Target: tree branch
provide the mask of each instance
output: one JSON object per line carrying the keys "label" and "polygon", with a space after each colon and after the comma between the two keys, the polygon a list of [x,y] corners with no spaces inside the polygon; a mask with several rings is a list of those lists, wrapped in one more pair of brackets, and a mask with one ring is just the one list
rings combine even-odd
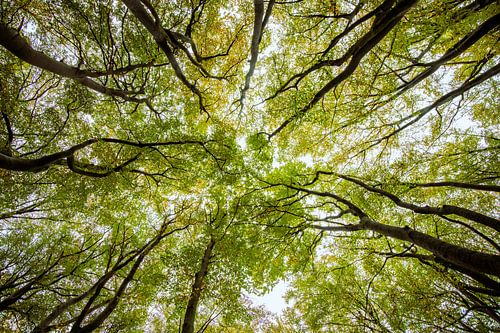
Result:
{"label": "tree branch", "polygon": [[377,45],[399,22],[410,8],[416,4],[418,0],[401,0],[394,8],[375,19],[371,29],[352,46],[341,59],[351,58],[350,62],[343,71],[325,85],[321,90],[316,93],[306,106],[301,109],[295,114],[287,119],[277,128],[270,134],[268,134],[268,138],[270,139],[279,133],[293,121],[301,117],[306,113],[330,91],[348,78],[356,69],[361,61],[375,45]]}
{"label": "tree branch", "polygon": [[268,4],[267,8],[264,13],[264,0],[254,0],[254,24],[252,36],[251,47],[251,56],[249,64],[249,69],[246,75],[245,79],[245,83],[241,93],[240,100],[242,104],[246,94],[246,93],[250,87],[250,82],[255,70],[256,65],[259,53],[259,46],[262,39],[265,27],[266,26],[271,15],[272,10],[275,0],[270,0]]}
{"label": "tree branch", "polygon": [[142,2],[138,0],[122,0],[127,7],[151,34],[160,48],[166,55],[178,79],[196,95],[199,99],[200,106],[203,111],[209,115],[204,106],[202,100],[202,95],[198,88],[187,79],[182,70],[180,65],[175,57],[172,49],[169,44],[170,39],[166,30],[161,26],[161,22],[159,22],[159,16],[151,5],[147,6],[148,10],[150,11],[151,15],[145,10],[144,1]]}
{"label": "tree branch", "polygon": [[134,97],[137,93],[117,89],[109,88],[89,78],[90,75],[100,76],[90,71],[82,70],[76,67],[73,67],[49,57],[41,52],[34,50],[28,42],[22,37],[18,31],[7,26],[6,24],[0,23],[0,44],[20,59],[32,65],[61,76],[72,79],[89,88],[102,94],[114,97],[118,97],[124,100],[139,103],[147,102],[147,98],[140,98]]}

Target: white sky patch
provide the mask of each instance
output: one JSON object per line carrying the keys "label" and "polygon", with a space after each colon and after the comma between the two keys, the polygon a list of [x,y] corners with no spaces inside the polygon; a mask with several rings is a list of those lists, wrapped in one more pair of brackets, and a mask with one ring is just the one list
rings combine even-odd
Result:
{"label": "white sky patch", "polygon": [[280,167],[285,165],[286,163],[282,161],[280,161],[280,159],[279,155],[275,152],[273,156],[272,167],[273,169],[280,168]]}
{"label": "white sky patch", "polygon": [[306,166],[311,167],[312,167],[316,164],[314,162],[311,154],[304,154],[306,155],[299,156],[297,159],[302,162],[306,164]]}
{"label": "white sky patch", "polygon": [[276,160],[273,160],[272,164],[272,168],[275,169],[280,167],[284,165],[284,163],[281,163]]}
{"label": "white sky patch", "polygon": [[236,141],[238,145],[242,150],[246,150],[247,146],[246,139],[246,137],[238,137],[236,140]]}
{"label": "white sky patch", "polygon": [[[314,167],[316,164],[311,154],[305,154],[299,156],[295,158],[295,161],[299,161],[304,163],[307,167]],[[286,159],[283,159],[276,153],[275,152],[272,164],[272,168],[274,169],[279,168],[287,164]]]}
{"label": "white sky patch", "polygon": [[285,299],[284,300],[284,295],[288,288],[288,283],[285,281],[281,281],[267,294],[262,296],[258,296],[254,294],[249,294],[250,298],[255,305],[263,305],[267,310],[272,312],[278,315],[282,314],[283,311],[288,305]]}
{"label": "white sky patch", "polygon": [[28,21],[28,23],[24,26],[25,30],[23,30],[27,33],[32,34],[36,33],[37,27],[37,26],[34,22],[30,21]]}
{"label": "white sky patch", "polygon": [[481,128],[481,125],[477,122],[476,122],[467,114],[462,114],[458,119],[457,118],[453,124],[453,127],[458,129],[465,130]]}
{"label": "white sky patch", "polygon": [[212,134],[213,134],[215,130],[214,131],[214,126],[210,125],[207,128],[207,134],[208,136],[212,136]]}

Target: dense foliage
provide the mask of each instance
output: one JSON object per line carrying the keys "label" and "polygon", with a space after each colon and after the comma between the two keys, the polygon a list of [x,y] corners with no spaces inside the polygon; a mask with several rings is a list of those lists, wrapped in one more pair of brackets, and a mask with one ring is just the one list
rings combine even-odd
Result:
{"label": "dense foliage", "polygon": [[[252,0],[98,0],[1,0],[0,16],[0,331],[7,332],[377,332],[492,332],[500,329],[499,165],[499,69],[500,6],[496,0]],[[287,281],[289,306],[280,316],[252,303],[249,295],[266,293],[280,281]]]}

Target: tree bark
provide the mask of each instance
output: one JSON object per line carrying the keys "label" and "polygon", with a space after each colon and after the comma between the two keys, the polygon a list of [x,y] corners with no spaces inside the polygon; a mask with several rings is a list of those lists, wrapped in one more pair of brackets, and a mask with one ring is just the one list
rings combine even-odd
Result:
{"label": "tree bark", "polygon": [[458,267],[449,267],[455,270],[460,271],[466,270],[472,272],[483,274],[489,274],[500,277],[500,255],[490,254],[468,249],[462,246],[454,245],[408,227],[400,227],[379,223],[372,220],[365,215],[360,217],[361,223],[343,226],[323,226],[313,225],[313,228],[320,230],[337,232],[342,231],[352,232],[362,230],[369,230],[388,237],[412,243],[432,253],[439,259],[457,266]]}
{"label": "tree bark", "polygon": [[32,48],[28,41],[21,37],[20,33],[16,30],[11,28],[5,24],[0,24],[0,45],[4,46],[7,50],[20,59],[32,65],[58,75],[75,80],[81,84],[93,90],[106,95],[115,97],[119,97],[125,100],[139,103],[146,102],[148,99],[132,97],[136,93],[115,89],[109,88],[89,78],[92,72],[79,69],[56,60],[39,51]]}
{"label": "tree bark", "polygon": [[452,187],[477,190],[481,191],[485,191],[500,192],[500,186],[492,184],[482,184],[468,183],[453,181],[444,181],[442,182],[416,183],[407,183],[411,187],[420,187],[424,188],[431,187]]}
{"label": "tree bark", "polygon": [[259,46],[262,39],[263,33],[271,14],[275,0],[270,0],[266,10],[264,11],[264,0],[254,0],[254,25],[251,44],[251,57],[249,65],[249,69],[246,75],[245,79],[245,83],[243,88],[241,92],[241,101],[243,102],[246,92],[250,87],[250,82],[255,70],[256,65],[259,53]]}
{"label": "tree bark", "polygon": [[474,272],[490,274],[500,277],[500,255],[490,254],[468,249],[464,247],[448,243],[431,236],[408,227],[400,227],[392,226],[376,222],[366,217],[361,217],[361,227],[366,230],[370,230],[389,237],[410,242],[418,246],[431,252],[438,257],[446,261],[456,265],[470,270]]}
{"label": "tree bark", "polygon": [[[316,93],[307,105],[303,107],[300,111],[286,120],[268,136],[270,139],[279,133],[295,119],[302,116],[314,107],[325,95],[352,75],[364,57],[400,22],[409,9],[416,4],[419,0],[403,0],[398,3],[390,10],[375,18],[374,22],[370,30],[364,35],[352,46],[351,46],[343,57],[350,56],[351,60],[342,72],[341,72]],[[387,1],[392,4],[393,1]]]}
{"label": "tree bark", "polygon": [[159,47],[164,52],[178,79],[201,99],[201,93],[196,86],[187,79],[182,70],[180,65],[174,55],[173,51],[168,42],[169,38],[166,30],[162,28],[161,23],[157,20],[159,19],[153,7],[149,5],[148,10],[155,16],[153,19],[144,6],[144,3],[138,0],[121,0],[125,5],[150,33]]}
{"label": "tree bark", "polygon": [[345,175],[337,174],[338,177],[358,185],[371,192],[379,194],[393,201],[397,206],[411,210],[416,213],[427,215],[456,215],[481,224],[500,232],[500,221],[497,219],[480,213],[475,211],[460,207],[451,205],[443,205],[442,207],[420,206],[403,201],[397,196],[387,191],[369,185],[357,179]]}
{"label": "tree bark", "polygon": [[205,278],[208,272],[208,268],[212,255],[212,251],[215,245],[215,241],[212,237],[205,250],[203,258],[202,258],[200,270],[195,274],[195,279],[193,284],[191,293],[186,310],[182,327],[182,333],[193,333],[197,310],[197,308],[201,295]]}
{"label": "tree bark", "polygon": [[51,165],[65,158],[72,156],[75,152],[88,146],[98,141],[98,139],[90,139],[85,141],[66,150],[62,151],[36,159],[27,159],[14,157],[10,156],[0,153],[0,169],[4,169],[14,171],[20,171],[37,172],[43,170],[47,168]]}
{"label": "tree bark", "polygon": [[483,37],[493,30],[497,29],[500,24],[500,14],[496,14],[487,20],[473,31],[469,33],[444,53],[444,55],[437,60],[425,65],[429,67],[419,74],[410,81],[399,88],[400,89],[399,94],[401,94],[419,83],[434,73],[444,64],[460,55],[472,46]]}

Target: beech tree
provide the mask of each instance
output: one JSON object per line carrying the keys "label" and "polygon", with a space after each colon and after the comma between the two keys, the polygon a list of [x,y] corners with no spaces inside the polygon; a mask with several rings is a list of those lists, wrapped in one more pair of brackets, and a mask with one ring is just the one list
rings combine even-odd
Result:
{"label": "beech tree", "polygon": [[[0,0],[0,330],[7,332],[431,332],[492,332],[500,329],[499,156],[498,46],[500,15],[498,0],[379,0],[375,1],[313,0],[174,0],[107,0],[88,2],[73,0]],[[251,295],[267,294],[280,281],[286,281],[288,306],[280,315],[253,303]]]}

